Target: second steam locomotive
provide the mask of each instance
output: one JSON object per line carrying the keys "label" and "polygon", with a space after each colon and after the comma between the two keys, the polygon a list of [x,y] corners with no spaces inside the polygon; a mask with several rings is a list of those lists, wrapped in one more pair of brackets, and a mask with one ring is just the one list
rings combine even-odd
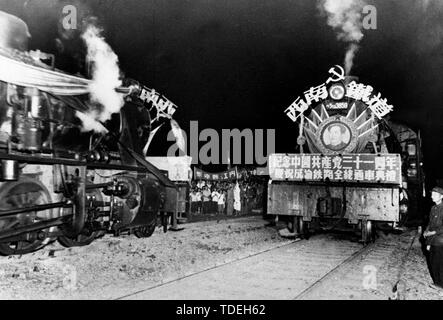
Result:
{"label": "second steam locomotive", "polygon": [[271,179],[269,186],[268,213],[277,216],[288,216],[293,233],[306,234],[309,229],[318,229],[329,230],[340,227],[352,227],[361,233],[361,240],[365,243],[373,239],[375,225],[387,225],[392,227],[402,223],[418,209],[424,190],[420,136],[406,126],[397,125],[385,118],[394,108],[371,86],[359,83],[357,78],[346,76],[342,67],[336,66],[329,70],[330,77],[322,84],[306,91],[303,98],[299,97],[285,112],[292,121],[298,122],[297,142],[300,154],[274,154],[269,157],[269,167]]}

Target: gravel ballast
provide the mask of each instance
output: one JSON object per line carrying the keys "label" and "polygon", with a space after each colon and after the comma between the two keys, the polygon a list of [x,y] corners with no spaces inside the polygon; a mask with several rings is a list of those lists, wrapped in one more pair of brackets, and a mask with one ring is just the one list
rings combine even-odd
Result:
{"label": "gravel ballast", "polygon": [[[259,216],[213,221],[203,221],[181,225],[186,229],[180,231],[163,233],[162,228],[158,228],[150,238],[140,239],[130,235],[115,237],[107,235],[84,247],[64,248],[56,242],[37,252],[21,256],[0,257],[0,299],[116,299],[219,266],[234,261],[289,244],[292,240],[282,238],[276,227],[267,227],[268,222]],[[425,260],[417,238],[411,247],[410,242],[415,231],[411,230],[401,235],[389,234],[378,239],[374,250],[363,259],[357,259],[325,283],[321,295],[306,296],[307,299],[386,299],[392,295],[392,287],[399,275],[401,280],[398,287],[399,299],[443,299],[442,291],[432,287]],[[372,264],[377,267],[377,290],[370,291],[362,290],[362,268],[367,264]],[[320,254],[321,250],[315,248],[314,240],[301,243],[293,249],[307,246],[306,251],[311,255]],[[289,277],[281,270],[274,268],[273,275],[279,277]],[[306,256],[292,263],[306,263]],[[348,241],[351,247],[352,242],[338,237],[339,241]],[[287,279],[299,276],[294,274]],[[333,242],[335,237],[328,237]],[[252,276],[251,281],[257,281]]]}
{"label": "gravel ballast", "polygon": [[109,235],[95,241],[87,247],[64,248],[56,242],[35,253],[21,256],[0,257],[0,299],[111,299],[198,272],[290,242],[278,236],[277,229],[266,227],[267,221],[259,217],[245,217],[231,220],[198,222],[183,225],[183,231],[163,233],[162,228],[158,228],[150,238],[139,239],[132,235],[116,237]]}

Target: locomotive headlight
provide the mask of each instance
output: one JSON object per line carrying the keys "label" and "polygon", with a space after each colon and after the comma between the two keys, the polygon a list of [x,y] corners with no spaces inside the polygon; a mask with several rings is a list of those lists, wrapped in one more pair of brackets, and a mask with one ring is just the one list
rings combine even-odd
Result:
{"label": "locomotive headlight", "polygon": [[333,84],[329,89],[329,96],[334,100],[339,101],[337,100],[341,100],[344,98],[346,91],[344,85],[340,83],[335,83],[337,84]]}

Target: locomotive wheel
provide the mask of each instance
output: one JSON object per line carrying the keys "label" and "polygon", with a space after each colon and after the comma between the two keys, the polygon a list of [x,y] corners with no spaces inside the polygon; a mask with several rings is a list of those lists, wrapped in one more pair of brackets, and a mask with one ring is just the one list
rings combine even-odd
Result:
{"label": "locomotive wheel", "polygon": [[[13,209],[51,203],[51,198],[49,193],[45,186],[38,181],[28,177],[24,177],[17,181],[4,183],[0,188],[0,208],[5,209]],[[22,240],[10,242],[0,242],[0,255],[19,255],[29,253],[37,250],[43,247],[51,240],[50,238],[42,239],[38,239],[36,232],[25,234],[29,240]],[[52,218],[52,210],[44,210],[46,211],[29,212],[0,219],[0,231],[7,230],[13,228],[21,227]]]}
{"label": "locomotive wheel", "polygon": [[94,231],[90,233],[80,234],[73,238],[65,237],[67,236],[62,236],[58,237],[58,239],[59,243],[66,247],[76,247],[89,245],[91,243],[97,238],[105,234],[101,231]]}
{"label": "locomotive wheel", "polygon": [[[77,247],[89,245],[91,243],[96,239],[104,235],[106,232],[101,230],[97,231],[90,231],[85,228],[81,233],[73,237],[63,236],[58,236],[58,240],[60,244],[66,247]],[[102,193],[98,190],[93,190],[85,194],[88,196],[94,196],[97,201],[103,201]],[[93,182],[88,181],[89,184]]]}
{"label": "locomotive wheel", "polygon": [[157,224],[157,219],[154,219],[149,225],[138,228],[134,233],[138,238],[147,238],[151,236],[154,232],[156,228]]}

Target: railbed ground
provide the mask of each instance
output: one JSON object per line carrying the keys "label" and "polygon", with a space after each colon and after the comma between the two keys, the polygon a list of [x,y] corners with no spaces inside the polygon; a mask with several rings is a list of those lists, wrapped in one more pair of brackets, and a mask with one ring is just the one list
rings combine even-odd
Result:
{"label": "railbed ground", "polygon": [[[141,239],[131,236],[114,237],[107,235],[88,246],[68,249],[54,243],[35,253],[22,256],[0,257],[0,298],[5,299],[115,299],[154,286],[225,264],[260,252],[291,243],[291,240],[281,238],[275,227],[265,227],[269,222],[259,216],[216,221],[206,221],[184,224],[184,231],[163,233],[161,228],[157,229],[151,238]],[[388,242],[390,248],[376,253],[372,258],[380,259],[378,276],[379,286],[375,292],[362,291],[362,287],[356,284],[355,277],[350,277],[348,286],[344,281],[329,279],[324,285],[331,290],[335,285],[334,295],[325,293],[319,296],[313,295],[305,298],[334,299],[387,299],[389,295],[400,264],[415,230],[410,230],[400,235],[384,234],[377,240],[381,247]],[[442,299],[440,292],[430,286],[431,281],[420,245],[417,241],[410,251],[399,288],[401,299]],[[355,246],[351,239],[343,235],[332,236],[328,235],[325,239]],[[349,269],[359,270],[360,266],[350,264]],[[309,246],[310,242],[306,241],[303,246]]]}

